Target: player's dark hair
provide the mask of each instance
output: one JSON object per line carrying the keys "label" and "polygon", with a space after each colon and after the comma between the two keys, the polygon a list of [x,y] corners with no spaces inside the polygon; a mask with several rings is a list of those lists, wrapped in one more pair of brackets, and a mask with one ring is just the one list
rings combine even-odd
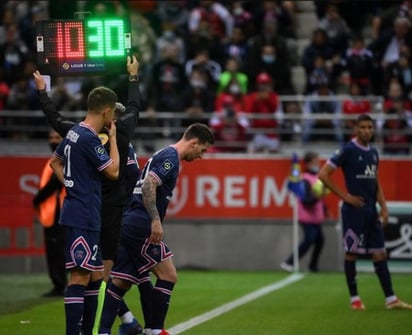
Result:
{"label": "player's dark hair", "polygon": [[106,87],[100,86],[102,87],[97,87],[92,90],[89,94],[87,100],[88,111],[94,113],[98,113],[103,109],[108,107],[110,108],[114,108],[118,98],[116,93],[110,89]]}
{"label": "player's dark hair", "polygon": [[304,163],[307,164],[311,163],[313,160],[319,156],[318,153],[311,151],[309,151],[305,153],[303,160]]}
{"label": "player's dark hair", "polygon": [[204,144],[205,143],[214,144],[215,139],[213,134],[209,128],[205,125],[201,123],[194,123],[189,126],[185,131],[182,137],[186,140],[190,140],[194,138],[198,139],[200,143]]}
{"label": "player's dark hair", "polygon": [[360,122],[365,121],[369,121],[374,122],[373,118],[368,114],[362,114],[358,116],[356,120],[356,124],[357,126]]}

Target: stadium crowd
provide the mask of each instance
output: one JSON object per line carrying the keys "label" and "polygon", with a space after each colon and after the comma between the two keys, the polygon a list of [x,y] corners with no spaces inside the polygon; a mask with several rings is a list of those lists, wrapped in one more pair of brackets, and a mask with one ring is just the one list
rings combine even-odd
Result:
{"label": "stadium crowd", "polygon": [[[352,121],[341,116],[375,112],[376,104],[365,97],[370,95],[383,97],[383,104],[377,109],[390,117],[376,120],[385,154],[409,154],[412,120],[412,30],[411,25],[412,1],[313,1],[318,21],[309,44],[304,48],[302,57],[297,53],[299,2],[278,0],[230,1],[177,0],[173,1],[2,1],[0,8],[0,136],[16,139],[39,136],[36,132],[6,131],[9,125],[31,125],[45,122],[37,118],[13,118],[1,116],[1,110],[40,110],[32,73],[36,70],[35,25],[38,20],[74,18],[74,12],[89,12],[97,16],[112,15],[129,16],[132,27],[132,47],[141,64],[143,110],[148,115],[139,122],[139,129],[150,129],[135,135],[145,138],[149,151],[151,139],[163,136],[177,138],[181,129],[194,121],[207,123],[214,129],[217,141],[214,150],[220,152],[277,152],[281,144],[299,135],[305,143],[321,139],[342,142],[351,135]],[[127,99],[127,79],[123,75],[93,77],[53,78],[50,95],[61,111],[85,110],[87,93],[94,87],[101,84],[106,85],[116,91],[121,101]],[[305,87],[303,92],[297,92],[292,79],[293,66],[304,66]],[[280,98],[304,92],[304,101]],[[172,118],[160,117],[163,112],[173,112],[182,116]],[[312,115],[329,116],[324,119]],[[158,130],[172,129],[167,132]]]}

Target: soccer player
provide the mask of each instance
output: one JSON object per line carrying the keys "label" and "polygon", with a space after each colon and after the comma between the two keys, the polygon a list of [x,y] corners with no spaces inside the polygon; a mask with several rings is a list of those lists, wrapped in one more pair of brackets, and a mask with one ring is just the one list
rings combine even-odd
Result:
{"label": "soccer player", "polygon": [[[126,173],[129,151],[130,140],[134,132],[139,117],[140,101],[138,74],[139,68],[139,64],[135,56],[127,58],[126,68],[129,75],[129,83],[128,102],[125,108],[121,103],[116,103],[116,108],[115,112],[117,133],[116,133],[118,150],[120,159],[119,172],[119,178],[113,181],[107,178],[103,178],[102,183],[102,208],[101,217],[102,223],[100,240],[101,244],[104,269],[104,282],[108,281],[111,268],[117,252],[120,230],[121,219],[124,206],[128,197],[126,189]],[[46,84],[40,73],[37,71],[33,74],[39,94],[41,106],[49,123],[63,138],[75,123],[63,117],[56,109],[55,105],[45,91]],[[125,303],[123,302],[118,312],[122,322],[119,329],[119,335],[125,335],[129,333],[135,334],[141,332],[141,327],[130,311]],[[110,149],[110,143],[108,140],[107,131],[103,130],[99,130],[99,136],[108,152]]]}
{"label": "soccer player", "polygon": [[[374,130],[374,120],[367,114],[362,114],[356,119],[355,128],[355,137],[348,142],[329,159],[322,168],[319,174],[321,181],[333,192],[343,200],[341,212],[343,227],[343,235],[345,252],[344,267],[347,283],[350,295],[351,307],[355,310],[366,310],[365,306],[358,294],[356,278],[356,260],[358,254],[371,254],[376,274],[378,277],[386,299],[386,309],[412,309],[412,305],[407,304],[398,299],[392,287],[391,276],[388,268],[387,257],[384,242],[383,226],[388,222],[388,210],[383,190],[379,178],[379,158],[378,151],[370,145]],[[342,167],[346,187],[345,191],[333,181],[332,176],[335,170]],[[380,209],[379,214],[375,203],[378,202]]]}
{"label": "soccer player", "polygon": [[145,319],[145,334],[156,335],[168,335],[169,333],[163,329],[171,294],[177,279],[177,274],[172,259],[173,254],[163,240],[163,230],[162,223],[178,177],[180,165],[180,161],[192,161],[201,158],[210,145],[214,143],[214,136],[208,127],[199,123],[194,123],[187,128],[179,141],[158,151],[148,160],[143,169],[141,176],[134,189],[133,200],[123,216],[119,251],[111,275],[113,279],[107,290],[100,323],[99,334],[109,334],[122,298],[131,285],[147,280],[147,272],[151,271],[158,278],[147,302],[142,306]]}
{"label": "soccer player", "polygon": [[[91,335],[93,328],[96,314],[98,290],[101,284],[103,267],[100,247],[101,211],[102,173],[111,180],[117,179],[119,175],[119,157],[116,138],[116,128],[113,118],[117,96],[113,91],[105,87],[97,87],[89,93],[87,102],[88,110],[85,120],[72,127],[57,148],[51,160],[50,164],[59,181],[65,186],[67,195],[64,200],[59,223],[65,227],[65,240],[66,268],[69,272],[69,281],[64,300],[66,319],[66,335],[78,335],[82,329],[83,335]],[[110,143],[110,150],[109,155],[98,137],[98,132],[104,127],[109,128],[108,139]]]}

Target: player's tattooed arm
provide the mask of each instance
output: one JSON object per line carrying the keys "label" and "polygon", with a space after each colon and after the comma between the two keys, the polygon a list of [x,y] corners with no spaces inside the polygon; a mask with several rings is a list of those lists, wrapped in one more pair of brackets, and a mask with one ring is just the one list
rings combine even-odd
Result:
{"label": "player's tattooed arm", "polygon": [[156,178],[149,174],[148,174],[144,180],[142,186],[142,195],[143,201],[148,212],[152,220],[160,220],[160,216],[157,209],[156,202],[156,190],[159,184],[159,183],[156,179]]}

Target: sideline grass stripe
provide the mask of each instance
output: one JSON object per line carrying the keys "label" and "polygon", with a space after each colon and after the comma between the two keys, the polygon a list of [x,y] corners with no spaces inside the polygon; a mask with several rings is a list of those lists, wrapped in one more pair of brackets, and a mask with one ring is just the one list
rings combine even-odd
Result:
{"label": "sideline grass stripe", "polygon": [[216,308],[198,316],[188,320],[173,327],[168,330],[171,335],[177,335],[200,324],[210,320],[236,308],[243,305],[255,300],[263,296],[272,292],[283,288],[297,281],[301,280],[305,274],[297,273],[293,274],[282,280],[261,288],[242,297],[233,301]]}

